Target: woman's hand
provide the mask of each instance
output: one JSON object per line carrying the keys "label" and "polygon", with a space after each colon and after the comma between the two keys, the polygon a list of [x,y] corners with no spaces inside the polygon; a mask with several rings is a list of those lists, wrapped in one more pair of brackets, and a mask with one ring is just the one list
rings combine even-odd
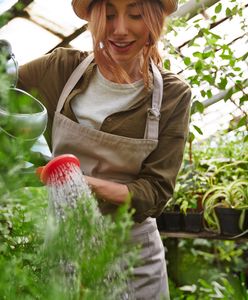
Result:
{"label": "woman's hand", "polygon": [[106,201],[108,201],[114,204],[119,205],[126,203],[130,198],[130,194],[128,189],[126,185],[106,180],[96,178],[87,176],[85,176],[85,179],[93,193],[97,196],[96,197]]}

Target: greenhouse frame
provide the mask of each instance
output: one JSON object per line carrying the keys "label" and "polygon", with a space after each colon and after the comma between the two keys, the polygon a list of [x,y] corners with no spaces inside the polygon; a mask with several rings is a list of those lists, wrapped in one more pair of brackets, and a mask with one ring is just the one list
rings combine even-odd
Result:
{"label": "greenhouse frame", "polygon": [[[164,246],[169,282],[171,300],[205,300],[218,299],[243,300],[248,299],[248,67],[248,4],[246,0],[180,0],[177,11],[167,18],[158,46],[163,62],[162,68],[173,72],[191,87],[192,97],[189,131],[184,153],[183,162],[178,175],[173,195],[156,221]],[[84,203],[78,202],[79,210],[71,210],[65,222],[57,224],[50,215],[49,200],[52,192],[38,178],[43,171],[37,169],[50,161],[52,156],[44,136],[45,128],[32,128],[35,138],[19,128],[17,132],[26,134],[28,138],[15,137],[12,132],[11,113],[7,118],[3,107],[14,99],[9,92],[15,89],[19,66],[61,47],[91,52],[93,48],[93,43],[87,22],[77,17],[73,11],[70,0],[0,0],[0,88],[0,271],[0,299],[59,299],[120,300],[130,270],[138,255],[138,249],[129,247],[127,243],[128,235],[133,222],[128,206],[124,206],[119,210],[114,226],[111,219],[98,214],[98,208],[92,204],[92,196],[84,192]],[[122,272],[121,266],[124,261],[129,267],[126,272]],[[6,41],[10,44],[9,55],[5,55]],[[15,126],[21,127],[24,121],[20,119]],[[226,209],[222,220],[220,215],[223,208]],[[33,119],[29,116],[26,124]],[[29,105],[24,100],[23,105]]]}

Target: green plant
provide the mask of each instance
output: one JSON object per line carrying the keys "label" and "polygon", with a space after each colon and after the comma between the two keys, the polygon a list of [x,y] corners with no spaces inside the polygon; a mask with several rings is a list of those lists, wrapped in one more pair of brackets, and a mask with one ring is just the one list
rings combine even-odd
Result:
{"label": "green plant", "polygon": [[221,273],[223,274],[219,274],[219,278],[210,282],[200,278],[196,284],[183,286],[178,289],[184,292],[184,297],[176,299],[193,300],[197,299],[202,300],[207,300],[218,299],[231,300],[235,299],[244,300],[248,300],[248,291],[245,285],[245,277],[243,273],[239,276],[235,275],[229,275]]}
{"label": "green plant", "polygon": [[[171,294],[171,299],[176,300],[211,300],[215,299],[242,300],[247,300],[247,289],[246,278],[247,262],[246,255],[248,247],[247,243],[228,240],[194,239],[171,239],[166,238],[165,244],[168,250],[167,255],[170,290]],[[223,296],[216,297],[220,291]]]}
{"label": "green plant", "polygon": [[244,179],[248,178],[248,157],[244,157],[244,159],[242,160],[238,160],[238,159],[224,163],[225,164],[219,164],[212,176],[211,181],[214,184],[216,184],[224,182],[228,182],[234,181],[240,179]]}
{"label": "green plant", "polygon": [[215,212],[215,208],[218,207],[232,208],[235,209],[244,210],[248,208],[248,180],[241,179],[237,179],[232,182],[225,183],[217,185],[212,186],[204,195],[202,201],[204,209],[204,218],[210,228],[214,229],[219,228],[218,221]]}
{"label": "green plant", "polygon": [[173,204],[175,207],[179,207],[180,211],[186,214],[188,210],[199,211],[201,210],[201,200],[204,193],[209,185],[209,175],[206,171],[204,172],[199,168],[191,164],[184,166],[178,178],[172,200],[169,204]]}
{"label": "green plant", "polygon": [[179,209],[185,213],[189,209],[198,210],[202,209],[201,201],[204,194],[214,185],[219,185],[239,179],[246,179],[248,176],[248,158],[247,160],[248,143],[243,141],[238,135],[231,139],[228,139],[224,136],[219,135],[213,138],[198,143],[197,147],[195,147],[192,157],[192,162],[188,158],[188,148],[186,151],[182,167],[178,176],[173,197],[167,204],[165,208],[167,210],[172,210]]}
{"label": "green plant", "polygon": [[241,179],[232,182],[225,185],[222,185],[214,186],[204,194],[203,199],[203,204],[205,209],[218,206],[232,208],[240,209],[244,209],[248,207],[248,196],[247,192],[248,186],[248,180],[245,180]]}
{"label": "green plant", "polygon": [[[128,242],[129,230],[132,223],[127,207],[121,207],[115,218],[115,222],[109,217],[100,220],[90,204],[94,199],[83,198],[79,203],[77,209],[68,210],[66,214],[66,221],[58,223],[47,222],[47,194],[45,188],[25,188],[14,192],[1,199],[0,208],[1,215],[0,226],[0,291],[1,299],[12,300],[17,299],[66,300],[82,299],[87,300],[110,299],[118,299],[123,292],[129,273],[130,268],[136,260],[137,252]],[[121,267],[123,262],[127,267],[124,271]],[[60,263],[64,261],[71,262],[66,265]],[[62,268],[68,266],[69,270]]]}

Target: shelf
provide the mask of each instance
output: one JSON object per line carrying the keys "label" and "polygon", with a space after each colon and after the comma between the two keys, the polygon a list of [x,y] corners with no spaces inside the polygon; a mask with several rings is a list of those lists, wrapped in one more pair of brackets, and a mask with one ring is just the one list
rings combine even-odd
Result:
{"label": "shelf", "polygon": [[242,240],[247,241],[248,239],[248,235],[230,236],[218,234],[217,233],[204,231],[196,233],[184,232],[171,232],[161,231],[160,229],[160,234],[162,238],[189,238],[193,239],[200,238],[207,239],[226,240],[233,240],[238,241]]}

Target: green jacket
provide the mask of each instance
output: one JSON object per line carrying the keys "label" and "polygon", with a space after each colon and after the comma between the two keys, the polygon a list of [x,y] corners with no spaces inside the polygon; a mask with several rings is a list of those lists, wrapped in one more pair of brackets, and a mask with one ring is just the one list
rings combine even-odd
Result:
{"label": "green jacket", "polygon": [[[164,85],[163,98],[159,129],[159,139],[158,146],[148,157],[144,162],[138,178],[127,185],[132,197],[131,205],[136,211],[134,217],[135,221],[142,222],[147,216],[157,217],[162,211],[166,203],[172,196],[178,172],[182,162],[185,143],[187,137],[190,111],[191,95],[190,87],[184,81],[174,74],[168,71],[161,71]],[[72,49],[58,48],[50,54],[41,57],[20,67],[18,87],[31,93],[36,95],[41,102],[45,105],[48,111],[48,125],[45,136],[49,146],[51,149],[51,136],[53,119],[59,97],[65,84],[73,71],[78,65],[87,55],[87,53]],[[126,111],[115,113],[104,120],[100,130],[112,134],[133,138],[143,138],[146,124],[147,109],[151,106],[152,92],[153,88],[152,81],[150,77],[150,83],[146,97]],[[88,84],[95,66],[94,61],[88,68],[85,73],[69,96],[65,103],[62,113],[76,122],[76,118],[72,111],[70,104],[70,100],[76,95],[83,92],[86,88]]]}

